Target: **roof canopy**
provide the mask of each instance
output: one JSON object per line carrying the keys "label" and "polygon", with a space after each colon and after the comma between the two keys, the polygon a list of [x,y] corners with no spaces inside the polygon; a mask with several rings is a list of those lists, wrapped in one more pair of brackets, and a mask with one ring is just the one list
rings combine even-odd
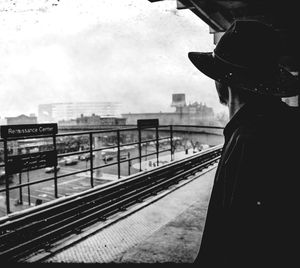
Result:
{"label": "roof canopy", "polygon": [[[215,37],[215,43],[217,42],[222,34],[235,19],[256,19],[271,25],[280,33],[282,44],[282,52],[281,63],[292,72],[298,72],[300,63],[299,59],[300,43],[298,40],[298,28],[300,17],[297,6],[298,1],[282,0],[277,1],[269,0],[186,0],[177,0],[177,9],[189,9],[207,24],[210,28],[211,32]],[[148,0],[151,2],[161,1],[159,0]],[[255,41],[259,42],[259,40],[252,40]]]}

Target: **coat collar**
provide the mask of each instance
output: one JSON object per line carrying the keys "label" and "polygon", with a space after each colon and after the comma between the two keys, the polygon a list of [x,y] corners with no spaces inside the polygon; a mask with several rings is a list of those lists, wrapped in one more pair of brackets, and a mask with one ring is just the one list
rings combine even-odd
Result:
{"label": "coat collar", "polygon": [[274,117],[277,112],[283,109],[283,107],[287,107],[287,104],[277,99],[268,99],[260,100],[262,99],[257,99],[254,101],[249,102],[244,105],[238,110],[227,124],[224,129],[223,133],[225,138],[225,141],[229,139],[235,130],[239,127],[244,124],[248,124],[250,122],[255,122],[260,118],[267,116],[271,116]]}

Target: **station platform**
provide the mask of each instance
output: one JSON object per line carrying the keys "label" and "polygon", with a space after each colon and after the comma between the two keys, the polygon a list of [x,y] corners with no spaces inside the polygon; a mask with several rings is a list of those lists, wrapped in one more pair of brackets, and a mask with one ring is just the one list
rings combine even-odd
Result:
{"label": "station platform", "polygon": [[192,263],[196,257],[199,250],[211,191],[217,165],[216,163],[191,177],[166,190],[139,203],[115,215],[103,222],[100,222],[88,228],[82,232],[74,235],[60,242],[55,246],[47,251],[41,252],[37,252],[26,261],[32,263],[41,262],[46,264],[67,263],[83,264],[81,263],[92,263]]}

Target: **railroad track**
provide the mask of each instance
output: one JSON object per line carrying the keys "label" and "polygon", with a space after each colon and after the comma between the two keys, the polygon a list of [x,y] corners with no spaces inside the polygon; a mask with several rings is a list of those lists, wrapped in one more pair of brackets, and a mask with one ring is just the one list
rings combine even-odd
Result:
{"label": "railroad track", "polygon": [[101,187],[91,189],[75,196],[70,196],[54,202],[50,202],[29,211],[20,214],[12,215],[0,220],[0,260],[7,262],[17,262],[23,259],[30,254],[72,234],[79,233],[81,229],[93,224],[98,221],[106,220],[106,218],[139,202],[141,202],[148,197],[156,194],[186,178],[191,176],[219,160],[223,146],[219,145],[189,157],[157,168],[152,170],[128,177]]}

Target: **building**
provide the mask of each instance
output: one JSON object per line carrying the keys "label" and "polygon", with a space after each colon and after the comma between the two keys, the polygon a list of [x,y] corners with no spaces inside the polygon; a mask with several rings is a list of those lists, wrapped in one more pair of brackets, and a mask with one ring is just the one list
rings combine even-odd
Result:
{"label": "building", "polygon": [[7,123],[7,119],[5,118],[0,117],[0,125],[6,125]]}
{"label": "building", "polygon": [[204,118],[210,119],[214,117],[214,113],[213,108],[209,107],[204,103],[204,104],[196,102],[193,103],[188,105],[186,103],[185,94],[181,93],[177,94],[172,94],[172,102],[171,107],[175,107],[175,113],[190,114],[190,115],[195,114],[196,114],[201,117]]}
{"label": "building", "polygon": [[192,115],[194,114],[199,115],[203,118],[210,119],[211,119],[214,117],[214,113],[213,108],[206,106],[205,102],[204,104],[196,102],[193,103],[182,107],[176,107],[176,113],[180,113]]}
{"label": "building", "polygon": [[122,114],[123,117],[127,119],[126,123],[129,125],[136,125],[138,119],[159,119],[159,124],[162,125],[213,125],[215,120],[213,108],[206,106],[206,104],[195,102],[191,104],[187,105],[185,99],[185,94],[173,94],[171,107],[175,107],[175,111],[166,113],[165,112],[155,113],[134,113]]}
{"label": "building", "polygon": [[75,119],[58,121],[58,123],[59,127],[66,126],[106,126],[110,125],[112,126],[121,125],[125,125],[126,123],[126,118],[109,116],[101,116],[93,114],[90,116],[85,116],[82,114],[81,116]]}
{"label": "building", "polygon": [[84,126],[85,125],[125,125],[126,123],[126,118],[119,117],[115,117],[101,116],[93,114],[92,116],[85,116],[81,115],[81,117],[77,118],[76,121],[76,125]]}
{"label": "building", "polygon": [[49,123],[53,122],[53,123],[64,120],[66,121],[78,118],[82,115],[87,116],[91,116],[95,114],[102,116],[120,116],[120,104],[115,102],[76,102],[74,103],[60,103],[40,104],[38,107],[38,119],[39,123]]}
{"label": "building", "polygon": [[37,124],[37,117],[33,114],[32,114],[29,116],[27,116],[23,114],[20,115],[15,117],[6,117],[6,124],[9,125],[27,124]]}

